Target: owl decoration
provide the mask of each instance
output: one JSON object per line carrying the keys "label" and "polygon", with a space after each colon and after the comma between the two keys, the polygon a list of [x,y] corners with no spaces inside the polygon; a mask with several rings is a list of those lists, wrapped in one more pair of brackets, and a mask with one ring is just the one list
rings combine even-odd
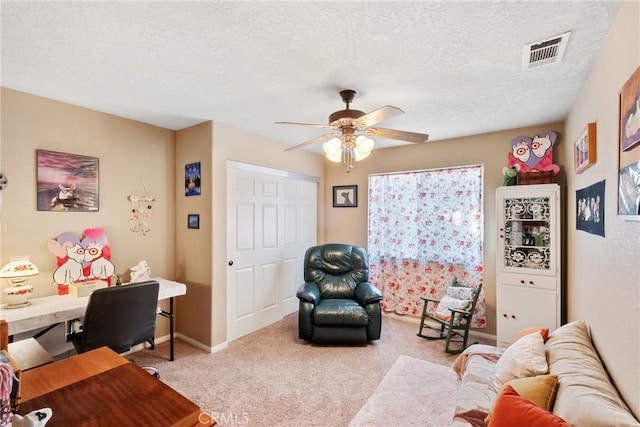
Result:
{"label": "owl decoration", "polygon": [[514,168],[519,172],[552,171],[554,175],[558,174],[560,169],[558,165],[553,164],[552,156],[553,152],[552,149],[557,137],[555,132],[549,131],[531,138],[523,136],[516,137],[511,142],[511,151],[508,156],[508,167],[503,168],[503,173],[506,173],[509,169]]}

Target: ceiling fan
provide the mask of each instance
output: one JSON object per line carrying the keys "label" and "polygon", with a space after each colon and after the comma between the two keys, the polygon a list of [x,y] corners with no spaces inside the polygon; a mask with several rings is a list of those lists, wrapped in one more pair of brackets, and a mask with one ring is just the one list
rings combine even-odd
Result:
{"label": "ceiling fan", "polygon": [[383,121],[396,117],[405,113],[399,108],[387,105],[368,113],[357,110],[350,109],[350,105],[354,98],[356,91],[348,89],[340,91],[340,96],[346,105],[345,109],[334,112],[328,116],[328,125],[291,122],[274,122],[278,124],[283,124],[309,126],[313,127],[331,129],[337,132],[322,135],[286,149],[288,151],[296,149],[328,139],[323,145],[323,150],[327,158],[335,163],[342,162],[347,166],[347,173],[353,166],[353,161],[359,161],[369,156],[374,145],[374,141],[368,137],[378,137],[404,141],[412,143],[422,143],[428,141],[428,135],[424,134],[385,128],[373,127],[372,126]]}

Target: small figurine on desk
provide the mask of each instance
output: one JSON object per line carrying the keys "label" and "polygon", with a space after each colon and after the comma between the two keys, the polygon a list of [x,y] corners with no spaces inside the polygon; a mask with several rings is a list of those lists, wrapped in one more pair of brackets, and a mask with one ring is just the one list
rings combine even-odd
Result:
{"label": "small figurine on desk", "polygon": [[52,415],[52,410],[49,408],[43,408],[41,409],[35,410],[24,416],[17,414],[13,414],[11,421],[8,425],[8,427],[40,427],[45,426],[47,422],[51,419]]}
{"label": "small figurine on desk", "polygon": [[131,273],[130,282],[135,283],[151,279],[151,272],[150,268],[145,260],[142,260],[136,265],[130,268]]}

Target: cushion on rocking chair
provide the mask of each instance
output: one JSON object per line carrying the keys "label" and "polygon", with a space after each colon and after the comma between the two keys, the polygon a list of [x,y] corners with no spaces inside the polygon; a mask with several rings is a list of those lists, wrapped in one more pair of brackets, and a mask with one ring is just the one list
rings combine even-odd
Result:
{"label": "cushion on rocking chair", "polygon": [[459,286],[451,286],[446,289],[445,295],[458,299],[463,300],[467,300],[471,301],[473,299],[475,290],[474,288]]}
{"label": "cushion on rocking chair", "polygon": [[[451,316],[451,312],[450,309],[467,310],[471,306],[472,302],[471,300],[454,298],[448,295],[444,295],[438,304],[436,310],[434,314],[438,319],[445,320],[450,320]],[[460,315],[454,316],[454,325],[458,326],[460,323]]]}

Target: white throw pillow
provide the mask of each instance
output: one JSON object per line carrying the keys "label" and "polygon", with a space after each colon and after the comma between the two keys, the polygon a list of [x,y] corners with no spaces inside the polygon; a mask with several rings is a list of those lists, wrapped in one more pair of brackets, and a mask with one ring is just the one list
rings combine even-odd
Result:
{"label": "white throw pillow", "polygon": [[507,348],[496,364],[496,375],[494,384],[498,390],[503,384],[512,379],[517,378],[529,377],[548,373],[548,366],[545,354],[544,343],[542,336],[538,331],[524,336]]}
{"label": "white throw pillow", "polygon": [[[472,302],[469,300],[463,300],[455,298],[445,295],[439,302],[435,312],[435,316],[440,319],[445,320],[450,320],[451,315],[451,311],[449,309],[467,310],[471,305]],[[460,315],[457,315],[454,320],[454,324],[457,326],[460,322]]]}

